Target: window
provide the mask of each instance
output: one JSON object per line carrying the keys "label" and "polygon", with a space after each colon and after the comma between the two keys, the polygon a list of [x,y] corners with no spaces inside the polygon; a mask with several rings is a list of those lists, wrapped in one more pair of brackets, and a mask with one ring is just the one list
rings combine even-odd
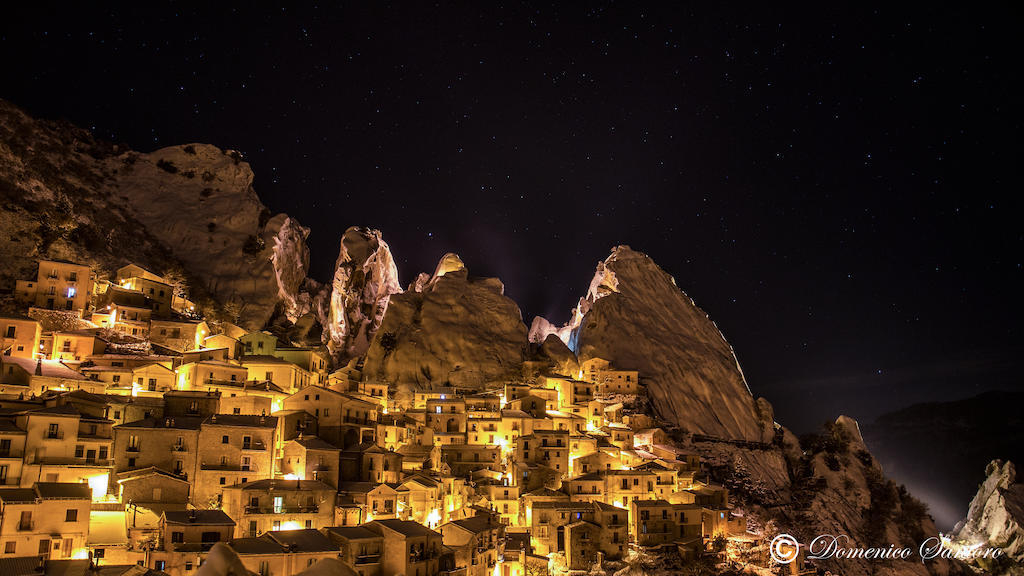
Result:
{"label": "window", "polygon": [[272,530],[276,531],[280,530],[281,526],[281,521],[279,520],[274,520]]}
{"label": "window", "polygon": [[223,435],[222,438],[222,444],[229,444],[229,436],[227,435]]}
{"label": "window", "polygon": [[175,531],[171,533],[172,539],[172,543],[184,543],[184,532]]}
{"label": "window", "polygon": [[61,437],[59,428],[59,424],[55,423],[51,423],[48,427],[48,432],[47,437],[53,439],[57,439]]}
{"label": "window", "polygon": [[[6,332],[6,338],[15,338],[16,336],[16,327],[12,325],[13,326],[8,326]],[[11,544],[13,543],[9,543],[7,544]]]}
{"label": "window", "polygon": [[75,297],[77,293],[77,289],[74,287],[68,287],[67,292],[67,298],[73,298]]}
{"label": "window", "polygon": [[75,458],[82,458],[84,455],[84,446],[82,445],[76,445],[74,455]]}
{"label": "window", "polygon": [[193,562],[189,561],[188,560],[185,564],[185,570],[188,571],[194,570],[193,569]]}
{"label": "window", "polygon": [[5,543],[5,554],[14,554],[16,551],[16,541],[9,541]]}
{"label": "window", "polygon": [[116,375],[112,375],[112,382],[117,383],[119,383],[122,376],[114,374]]}
{"label": "window", "polygon": [[219,484],[222,485],[226,485],[226,478],[224,477],[220,477],[219,480]]}
{"label": "window", "polygon": [[128,468],[135,468],[136,466],[136,458],[128,458]]}
{"label": "window", "polygon": [[166,565],[166,561],[164,560],[157,560],[155,563],[155,569],[158,571],[162,571],[165,569]]}
{"label": "window", "polygon": [[151,378],[149,379],[148,380],[148,391],[156,391],[156,384],[157,382],[155,378]]}
{"label": "window", "polygon": [[68,509],[66,511],[65,522],[77,522],[78,518],[78,509]]}

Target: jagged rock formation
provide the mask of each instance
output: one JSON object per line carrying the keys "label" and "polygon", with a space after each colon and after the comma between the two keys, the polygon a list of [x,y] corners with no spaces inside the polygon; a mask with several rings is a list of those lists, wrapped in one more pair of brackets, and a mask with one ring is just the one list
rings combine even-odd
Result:
{"label": "jagged rock formation", "polygon": [[278,296],[284,305],[284,312],[289,321],[296,323],[300,317],[310,312],[311,300],[308,293],[300,291],[306,283],[309,266],[309,252],[305,243],[310,231],[293,219],[287,217],[273,239],[271,261],[275,270],[279,292]]}
{"label": "jagged rock formation", "polygon": [[[206,289],[221,301],[237,306],[240,324],[248,328],[260,328],[268,321],[281,294],[280,278],[284,278],[286,291],[296,283],[295,265],[308,267],[308,251],[305,245],[305,236],[296,222],[284,214],[273,216],[261,202],[252,187],[254,175],[250,167],[237,155],[203,143],[161,149],[149,154],[128,153],[107,160],[111,167],[121,164],[119,177],[114,181],[114,192],[127,202],[134,216],[182,262],[186,269],[204,280]],[[288,269],[275,269],[275,261]]]}
{"label": "jagged rock formation", "polygon": [[[261,328],[272,315],[282,290],[279,278],[284,279],[284,289],[289,291],[306,252],[304,236],[286,215],[272,215],[252,190],[253,172],[237,152],[223,151],[210,145],[196,144],[168,147],[145,155],[94,139],[87,131],[62,122],[36,121],[11,104],[0,102],[0,226],[8,236],[0,250],[0,280],[5,284],[33,275],[36,260],[43,258],[69,259],[90,265],[102,275],[131,261],[160,273],[185,277],[195,298],[211,297],[222,305],[221,312],[248,328]],[[271,257],[292,269],[279,273]],[[286,225],[292,231],[279,234]]]}
{"label": "jagged rock formation", "polygon": [[957,528],[955,537],[969,545],[980,543],[1001,549],[1008,558],[1019,563],[1024,562],[1024,484],[1017,482],[1015,467],[1011,461],[993,460],[986,468],[986,479],[979,488],[977,493],[970,505],[967,517]]}
{"label": "jagged rock formation", "polygon": [[388,245],[382,240],[380,231],[366,228],[350,227],[343,235],[330,295],[329,308],[325,317],[322,321],[325,327],[324,338],[328,348],[337,361],[365,354],[383,318],[391,296],[402,291],[398,279],[398,271]]}
{"label": "jagged rock formation", "polygon": [[596,357],[614,360],[616,368],[640,370],[653,407],[661,417],[690,431],[732,439],[767,441],[774,435],[772,418],[759,408],[747,386],[732,349],[716,326],[675,283],[674,279],[658,267],[649,257],[620,245],[598,267],[587,294],[573,312],[570,322],[559,330],[544,330],[545,322],[534,321],[534,339],[554,333],[564,339],[582,361]]}
{"label": "jagged rock formation", "polygon": [[519,371],[527,349],[527,331],[517,304],[505,296],[503,284],[495,278],[472,278],[456,255],[448,253],[440,262],[433,276],[421,275],[408,292],[391,296],[384,319],[367,353],[363,372],[364,378],[378,379],[393,383],[451,384],[477,386],[511,376]]}

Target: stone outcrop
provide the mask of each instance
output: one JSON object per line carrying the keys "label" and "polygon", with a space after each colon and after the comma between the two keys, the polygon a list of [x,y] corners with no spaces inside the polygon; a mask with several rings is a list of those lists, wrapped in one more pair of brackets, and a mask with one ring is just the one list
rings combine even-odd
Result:
{"label": "stone outcrop", "polygon": [[343,235],[331,287],[329,305],[323,318],[325,343],[337,362],[365,354],[384,317],[391,295],[401,292],[396,264],[388,246],[377,229],[350,227]]}
{"label": "stone outcrop", "polygon": [[1017,482],[1015,467],[1011,461],[993,460],[986,468],[986,477],[970,505],[967,517],[955,529],[955,537],[969,545],[981,543],[985,545],[1002,549],[1007,557],[1017,562],[1024,562],[1024,490],[1024,484]]}
{"label": "stone outcrop", "polygon": [[0,280],[6,284],[33,275],[36,260],[48,258],[68,259],[92,266],[102,276],[127,263],[133,262],[158,273],[185,277],[194,299],[213,298],[224,315],[247,328],[261,328],[273,313],[279,301],[293,290],[309,259],[302,227],[284,214],[273,215],[258,199],[253,186],[254,174],[239,153],[204,144],[174,146],[143,154],[94,139],[88,132],[64,122],[34,120],[14,106],[0,100],[0,227],[11,240],[0,247]]}
{"label": "stone outcrop", "polygon": [[[618,246],[598,267],[587,293],[573,312],[570,322],[563,328],[547,332],[561,336],[582,362],[595,357],[613,359],[616,368],[639,370],[653,407],[660,417],[689,431],[731,439],[769,441],[774,433],[772,420],[760,411],[748,388],[732,349],[715,324],[676,284],[674,280],[648,257],[625,246]],[[534,322],[535,337],[545,336],[542,323]]]}
{"label": "stone outcrop", "polygon": [[377,379],[393,383],[417,383],[425,385],[455,384],[477,387],[518,374],[528,348],[527,331],[517,304],[504,295],[504,286],[497,278],[472,278],[456,254],[449,254],[442,258],[433,276],[421,275],[410,291],[391,296],[383,321],[367,352],[363,373],[364,378]]}

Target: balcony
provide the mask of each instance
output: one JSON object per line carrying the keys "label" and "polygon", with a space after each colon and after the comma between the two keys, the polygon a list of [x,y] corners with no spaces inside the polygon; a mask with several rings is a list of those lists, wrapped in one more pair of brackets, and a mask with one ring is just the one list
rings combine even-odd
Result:
{"label": "balcony", "polygon": [[372,564],[376,564],[380,562],[380,553],[375,553],[373,554],[365,554],[356,556],[354,562],[356,566]]}
{"label": "balcony", "polygon": [[221,471],[250,472],[256,472],[258,467],[254,464],[245,465],[235,464],[208,464],[204,463],[200,465],[202,470]]}
{"label": "balcony", "polygon": [[342,421],[347,424],[368,425],[376,425],[376,421],[368,418],[360,418],[349,416],[347,416],[342,419]]}
{"label": "balcony", "polygon": [[136,453],[140,452],[140,447],[138,446],[130,446],[126,447],[125,451],[131,453]]}
{"label": "balcony", "polygon": [[174,444],[171,448],[172,453],[173,452],[188,452],[188,447],[185,445]]}
{"label": "balcony", "polygon": [[56,431],[48,431],[44,437],[46,439],[51,439],[62,440],[64,437],[64,430],[58,430]]}
{"label": "balcony", "polygon": [[248,443],[243,443],[242,450],[261,451],[267,450],[266,445],[261,441],[255,441]]}
{"label": "balcony", "polygon": [[269,507],[249,506],[245,507],[245,514],[311,514],[318,513],[320,506],[314,505],[312,506],[273,506]]}
{"label": "balcony", "polygon": [[17,526],[17,530],[23,532],[34,531],[34,521],[30,520],[21,520]]}

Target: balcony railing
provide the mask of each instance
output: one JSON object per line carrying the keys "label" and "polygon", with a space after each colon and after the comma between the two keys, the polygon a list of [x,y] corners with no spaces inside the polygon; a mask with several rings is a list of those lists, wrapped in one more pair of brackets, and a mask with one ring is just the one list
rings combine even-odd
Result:
{"label": "balcony railing", "polygon": [[377,421],[367,418],[360,418],[349,416],[343,418],[344,423],[352,424],[371,425],[375,425]]}
{"label": "balcony railing", "polygon": [[129,452],[136,453],[140,451],[140,447],[138,446],[129,446],[125,448],[126,452]]}
{"label": "balcony railing", "polygon": [[356,556],[354,563],[356,566],[361,565],[374,564],[379,563],[381,554],[379,552],[374,554],[367,554]]}
{"label": "balcony railing", "polygon": [[64,430],[59,430],[57,431],[48,431],[45,436],[46,439],[57,439],[59,440],[64,438]]}
{"label": "balcony railing", "polygon": [[254,464],[243,465],[237,464],[208,464],[204,463],[200,465],[202,470],[231,471],[235,471],[256,472],[258,467]]}
{"label": "balcony railing", "polygon": [[317,513],[320,506],[314,505],[312,506],[274,506],[268,507],[252,506],[248,506],[244,509],[246,514],[294,514]]}
{"label": "balcony railing", "polygon": [[17,531],[30,531],[34,530],[34,520],[20,520],[17,526]]}
{"label": "balcony railing", "polygon": [[265,444],[261,441],[254,441],[256,442],[243,443],[242,450],[265,451],[267,448]]}
{"label": "balcony railing", "polygon": [[186,445],[180,444],[173,444],[171,448],[172,453],[173,452],[188,452],[188,448]]}

